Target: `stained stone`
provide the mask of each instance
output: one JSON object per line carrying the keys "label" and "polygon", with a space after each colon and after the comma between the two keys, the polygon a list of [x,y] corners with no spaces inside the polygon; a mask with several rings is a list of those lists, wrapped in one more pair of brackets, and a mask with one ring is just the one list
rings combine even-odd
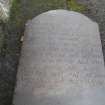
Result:
{"label": "stained stone", "polygon": [[17,83],[15,91],[13,104],[16,105],[105,105],[105,71],[102,51],[101,44],[99,29],[98,25],[94,22],[85,16],[79,13],[71,11],[61,10],[53,10],[42,14],[31,20],[26,24],[26,28],[24,41],[22,51],[17,77]]}

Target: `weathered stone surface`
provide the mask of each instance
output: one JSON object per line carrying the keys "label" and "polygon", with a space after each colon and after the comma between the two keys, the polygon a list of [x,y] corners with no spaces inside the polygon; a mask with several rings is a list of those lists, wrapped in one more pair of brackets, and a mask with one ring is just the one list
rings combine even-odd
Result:
{"label": "weathered stone surface", "polygon": [[105,103],[104,96],[105,98],[105,71],[102,51],[98,25],[83,15],[75,12],[71,12],[64,10],[53,10],[55,11],[50,11],[42,14],[27,23],[26,28],[25,37],[22,50],[22,54],[18,71],[17,80],[17,85],[15,90],[14,101],[14,105],[104,105]]}

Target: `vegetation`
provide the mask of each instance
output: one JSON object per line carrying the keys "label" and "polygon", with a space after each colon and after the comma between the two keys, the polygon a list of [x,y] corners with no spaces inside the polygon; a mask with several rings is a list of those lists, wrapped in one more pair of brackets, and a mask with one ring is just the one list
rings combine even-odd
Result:
{"label": "vegetation", "polygon": [[68,7],[69,10],[82,12],[86,10],[86,7],[84,5],[80,4],[75,0],[69,0],[67,1]]}

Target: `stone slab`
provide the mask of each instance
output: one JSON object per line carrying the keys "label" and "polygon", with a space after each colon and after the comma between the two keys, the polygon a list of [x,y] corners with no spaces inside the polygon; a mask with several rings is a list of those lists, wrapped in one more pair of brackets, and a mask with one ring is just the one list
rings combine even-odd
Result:
{"label": "stone slab", "polygon": [[54,10],[42,14],[31,20],[27,23],[26,28],[24,41],[22,51],[18,72],[17,77],[17,85],[15,91],[14,98],[14,102],[13,100],[14,105],[105,105],[105,71],[103,57],[100,37],[99,28],[97,24],[85,16],[79,13],[71,11],[61,10]]}

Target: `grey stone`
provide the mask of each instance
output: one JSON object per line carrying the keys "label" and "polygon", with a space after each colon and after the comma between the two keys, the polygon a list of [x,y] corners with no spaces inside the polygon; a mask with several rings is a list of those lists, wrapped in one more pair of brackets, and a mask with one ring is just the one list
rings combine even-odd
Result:
{"label": "grey stone", "polygon": [[71,11],[61,10],[54,10],[42,14],[31,20],[27,23],[26,28],[24,41],[22,51],[18,72],[17,77],[17,85],[15,90],[14,99],[14,105],[104,105],[105,103],[105,71],[102,51],[101,44],[99,29],[98,25],[85,16],[79,13]]}
{"label": "grey stone", "polygon": [[6,21],[9,17],[10,8],[12,3],[12,0],[0,0],[0,20]]}

